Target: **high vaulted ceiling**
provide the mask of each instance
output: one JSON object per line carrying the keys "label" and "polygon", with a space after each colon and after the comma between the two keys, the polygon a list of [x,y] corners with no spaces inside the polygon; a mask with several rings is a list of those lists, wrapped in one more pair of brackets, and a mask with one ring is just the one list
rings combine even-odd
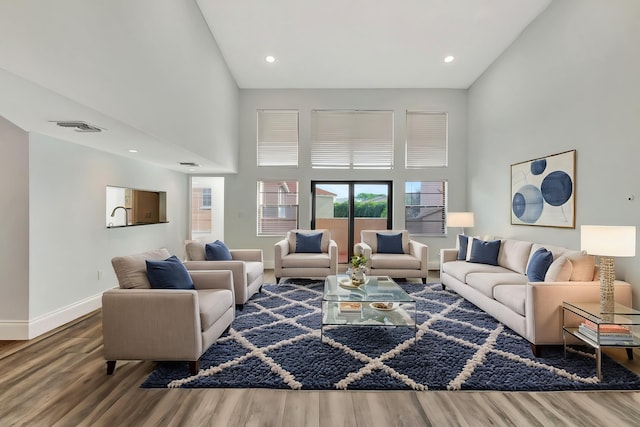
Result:
{"label": "high vaulted ceiling", "polygon": [[[0,115],[25,129],[124,156],[147,161],[182,172],[190,172],[176,162],[193,161],[202,165],[195,173],[236,173],[237,143],[234,115],[220,102],[242,88],[468,88],[544,9],[552,0],[132,0],[88,1],[84,0],[0,0]],[[108,130],[99,134],[86,134],[55,126],[51,120],[82,120]],[[452,64],[442,62],[446,55],[456,56]],[[270,64],[263,59],[272,54],[277,60]],[[134,147],[139,153],[127,152]]]}
{"label": "high vaulted ceiling", "polygon": [[[205,18],[239,86],[245,88],[468,88],[485,70],[549,4],[550,0],[270,0],[197,0]],[[450,54],[457,58],[451,63],[444,63],[443,59]],[[264,60],[267,55],[275,56],[276,62],[269,64]]]}

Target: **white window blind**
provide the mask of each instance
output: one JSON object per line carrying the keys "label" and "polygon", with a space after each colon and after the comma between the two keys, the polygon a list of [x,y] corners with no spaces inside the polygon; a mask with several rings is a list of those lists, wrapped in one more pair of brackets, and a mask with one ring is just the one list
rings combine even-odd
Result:
{"label": "white window blind", "polygon": [[311,112],[311,162],[313,168],[366,169],[391,169],[393,165],[393,111],[355,111],[333,110],[316,110]]}
{"label": "white window blind", "polygon": [[298,111],[282,110],[258,110],[257,115],[257,166],[298,166]]}
{"label": "white window blind", "polygon": [[257,192],[258,200],[257,207],[258,211],[257,224],[257,236],[278,236],[286,234],[287,231],[298,228],[298,181],[258,181]]}
{"label": "white window blind", "polygon": [[447,117],[447,113],[440,113],[407,111],[407,129],[406,152],[406,168],[444,167],[448,165],[447,154],[448,148]]}
{"label": "white window blind", "polygon": [[445,213],[447,190],[447,181],[422,181],[418,182],[405,182],[405,226],[410,234],[434,236],[446,236],[446,220]]}

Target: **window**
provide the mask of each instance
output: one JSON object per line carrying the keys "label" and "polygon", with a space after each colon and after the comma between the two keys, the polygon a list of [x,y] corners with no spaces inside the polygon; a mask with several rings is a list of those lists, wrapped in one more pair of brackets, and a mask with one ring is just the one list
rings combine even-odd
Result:
{"label": "window", "polygon": [[265,236],[284,235],[288,231],[298,228],[298,181],[258,181],[258,203],[257,236]]}
{"label": "window", "polygon": [[204,209],[211,209],[211,194],[212,196],[211,188],[202,188],[201,201],[201,208]]}
{"label": "window", "polygon": [[311,162],[313,168],[358,169],[391,169],[393,165],[393,111],[349,111],[327,110],[314,110],[311,114]]}
{"label": "window", "polygon": [[447,113],[420,112],[414,111],[407,111],[407,133],[405,159],[407,169],[412,168],[443,167],[448,165],[448,120]]}
{"label": "window", "polygon": [[406,228],[410,234],[433,236],[446,236],[446,220],[445,216],[446,198],[446,181],[422,181],[420,182],[405,182],[405,224]]}
{"label": "window", "polygon": [[258,110],[257,115],[257,166],[298,166],[298,112],[286,110]]}

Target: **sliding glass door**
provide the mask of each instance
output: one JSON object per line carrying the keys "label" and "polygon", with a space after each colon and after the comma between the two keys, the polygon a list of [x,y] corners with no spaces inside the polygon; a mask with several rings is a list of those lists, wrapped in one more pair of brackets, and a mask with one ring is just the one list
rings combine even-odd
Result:
{"label": "sliding glass door", "polygon": [[337,243],[339,251],[338,263],[347,263],[353,252],[353,246],[360,241],[360,232],[364,229],[390,229],[392,224],[391,208],[392,204],[392,181],[312,181],[312,229],[329,229],[333,240]]}

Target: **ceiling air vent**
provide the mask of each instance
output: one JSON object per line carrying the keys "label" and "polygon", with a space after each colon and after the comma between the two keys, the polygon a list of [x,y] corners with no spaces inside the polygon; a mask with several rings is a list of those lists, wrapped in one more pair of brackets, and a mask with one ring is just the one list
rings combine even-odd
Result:
{"label": "ceiling air vent", "polygon": [[101,132],[103,129],[100,128],[82,121],[55,121],[56,124],[61,127],[73,128],[76,132]]}
{"label": "ceiling air vent", "polygon": [[199,167],[200,165],[194,162],[179,162],[179,164],[183,166],[194,167]]}

